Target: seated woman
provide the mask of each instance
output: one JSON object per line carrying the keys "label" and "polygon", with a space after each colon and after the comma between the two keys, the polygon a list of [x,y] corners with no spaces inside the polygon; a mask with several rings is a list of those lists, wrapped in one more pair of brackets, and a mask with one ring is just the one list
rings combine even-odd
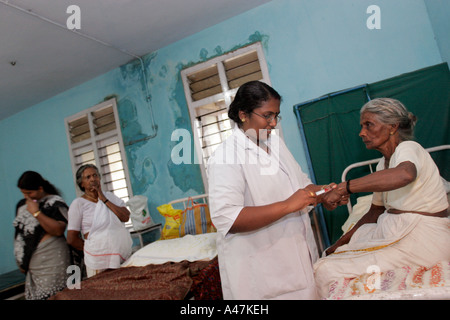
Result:
{"label": "seated woman", "polygon": [[349,232],[344,235],[332,246],[326,250],[327,257],[321,259],[314,265],[316,282],[321,298],[326,297],[331,283],[343,277],[352,278],[365,273],[375,265],[381,272],[407,265],[417,265],[429,267],[442,260],[450,260],[450,226],[448,216],[448,203],[444,186],[440,177],[438,169],[428,152],[412,139],[416,117],[411,113],[397,100],[385,98],[369,101],[361,110],[361,127],[360,136],[368,149],[374,149],[380,151],[383,157],[377,166],[377,172],[364,177],[341,183],[331,192],[336,192],[343,196],[358,192],[374,192],[372,204],[369,210]]}
{"label": "seated woman", "polygon": [[[87,276],[89,277],[99,273],[105,269],[114,268],[118,268],[123,261],[131,254],[131,238],[123,223],[129,220],[130,213],[122,200],[110,192],[103,192],[101,188],[100,175],[96,166],[88,164],[82,166],[77,170],[76,177],[77,186],[85,193],[71,203],[68,213],[69,219],[68,224],[67,241],[72,247],[85,253],[85,261]],[[112,239],[104,240],[112,243],[123,235],[126,241],[118,242],[114,249],[123,252],[123,254],[104,252],[101,254],[95,254],[98,248],[92,248],[93,244],[87,249],[89,234],[92,230],[94,226],[99,230],[104,230],[116,225],[121,234],[112,235]],[[112,222],[107,225],[101,225],[100,219],[95,219],[95,213],[103,214],[108,213],[112,214]],[[116,261],[118,256],[121,261]]]}

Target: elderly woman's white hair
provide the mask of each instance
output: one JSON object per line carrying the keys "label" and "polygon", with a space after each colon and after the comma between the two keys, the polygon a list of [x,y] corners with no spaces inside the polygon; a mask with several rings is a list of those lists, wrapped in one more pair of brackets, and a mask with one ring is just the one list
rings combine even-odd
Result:
{"label": "elderly woman's white hair", "polygon": [[366,103],[362,108],[360,112],[361,115],[366,112],[372,113],[376,115],[379,121],[385,124],[399,124],[398,130],[400,141],[412,140],[414,137],[414,129],[417,119],[415,115],[408,111],[404,105],[399,101],[395,99],[389,98],[376,98]]}
{"label": "elderly woman's white hair", "polygon": [[82,187],[82,175],[85,170],[89,168],[94,168],[97,172],[98,176],[101,177],[101,175],[98,169],[95,165],[91,164],[87,164],[85,165],[81,165],[83,166],[79,167],[76,173],[76,182],[80,190],[84,192],[85,190],[86,189]]}

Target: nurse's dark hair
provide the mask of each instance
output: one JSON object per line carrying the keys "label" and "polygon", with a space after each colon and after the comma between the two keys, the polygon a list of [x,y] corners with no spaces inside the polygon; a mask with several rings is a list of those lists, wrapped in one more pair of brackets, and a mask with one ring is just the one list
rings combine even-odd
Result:
{"label": "nurse's dark hair", "polygon": [[25,171],[20,177],[17,184],[18,188],[28,190],[38,190],[41,186],[47,194],[56,195],[60,195],[59,190],[49,182],[43,178],[40,174],[34,171]]}
{"label": "nurse's dark hair", "polygon": [[255,109],[261,107],[262,103],[266,102],[273,98],[281,101],[282,99],[278,92],[270,86],[263,82],[259,81],[251,81],[244,84],[239,88],[233,101],[230,105],[228,113],[228,117],[239,125],[241,122],[239,116],[239,111],[243,111],[249,114]]}

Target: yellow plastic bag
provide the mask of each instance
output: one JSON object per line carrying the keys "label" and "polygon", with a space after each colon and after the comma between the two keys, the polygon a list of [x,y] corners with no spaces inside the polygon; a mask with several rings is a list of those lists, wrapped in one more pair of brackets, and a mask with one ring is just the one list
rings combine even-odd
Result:
{"label": "yellow plastic bag", "polygon": [[165,217],[165,224],[163,228],[161,236],[161,240],[171,239],[179,237],[179,227],[181,223],[181,215],[183,211],[179,209],[175,209],[169,204],[165,204],[158,207],[157,208],[161,215]]}

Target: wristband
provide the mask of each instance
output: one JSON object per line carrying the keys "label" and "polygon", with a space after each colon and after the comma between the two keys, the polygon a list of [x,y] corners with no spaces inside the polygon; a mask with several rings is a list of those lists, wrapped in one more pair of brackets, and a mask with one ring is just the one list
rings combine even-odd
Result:
{"label": "wristband", "polygon": [[105,204],[110,200],[106,199],[104,202],[103,200],[104,204]]}
{"label": "wristband", "polygon": [[352,194],[352,192],[350,190],[350,181],[352,180],[348,180],[346,183],[346,190],[348,194]]}

